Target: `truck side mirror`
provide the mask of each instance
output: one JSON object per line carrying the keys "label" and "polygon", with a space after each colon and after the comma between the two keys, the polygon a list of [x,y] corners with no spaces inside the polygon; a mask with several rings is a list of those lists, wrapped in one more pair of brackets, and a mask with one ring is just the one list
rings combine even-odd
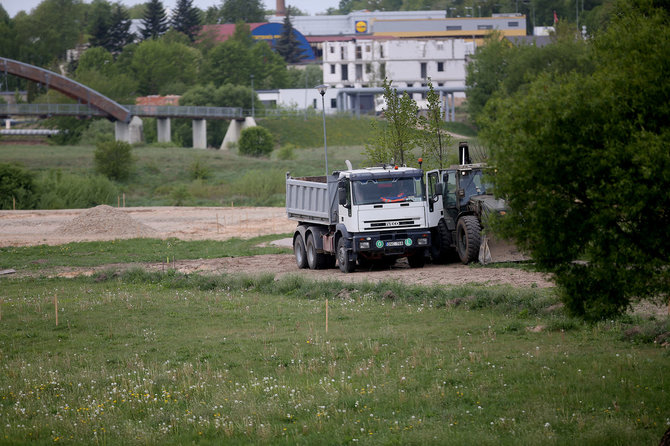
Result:
{"label": "truck side mirror", "polygon": [[348,198],[347,189],[343,187],[338,187],[338,199],[339,205],[341,205],[345,207],[345,208],[349,208],[350,206],[348,202]]}
{"label": "truck side mirror", "polygon": [[444,193],[444,183],[437,183],[435,186],[435,195],[443,195]]}
{"label": "truck side mirror", "polygon": [[459,198],[464,198],[465,196],[465,189],[458,189],[457,194]]}

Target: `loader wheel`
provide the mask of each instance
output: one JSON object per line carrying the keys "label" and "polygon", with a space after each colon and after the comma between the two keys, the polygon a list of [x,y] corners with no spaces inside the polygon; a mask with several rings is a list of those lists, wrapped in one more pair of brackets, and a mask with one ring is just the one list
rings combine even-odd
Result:
{"label": "loader wheel", "polygon": [[452,246],[452,233],[448,228],[444,219],[440,219],[437,227],[432,230],[432,243],[430,252],[433,263],[441,264],[450,263],[458,260],[458,258],[455,251]]}
{"label": "loader wheel", "polygon": [[296,261],[298,268],[303,269],[307,267],[307,259],[306,252],[303,240],[302,235],[299,234],[295,237],[293,246],[295,255]]}
{"label": "loader wheel", "polygon": [[317,252],[316,247],[313,236],[310,232],[307,237],[306,244],[306,249],[307,263],[310,269],[324,269],[328,267],[331,262],[332,264],[331,257],[326,254],[320,253]]}
{"label": "loader wheel", "polygon": [[481,227],[477,218],[471,215],[467,215],[459,219],[457,226],[457,250],[462,263],[466,264],[477,259],[479,252],[481,236]]}
{"label": "loader wheel", "polygon": [[354,271],[355,267],[355,262],[350,261],[346,244],[346,241],[344,237],[339,237],[337,244],[337,261],[339,265],[339,269],[344,273],[350,273]]}

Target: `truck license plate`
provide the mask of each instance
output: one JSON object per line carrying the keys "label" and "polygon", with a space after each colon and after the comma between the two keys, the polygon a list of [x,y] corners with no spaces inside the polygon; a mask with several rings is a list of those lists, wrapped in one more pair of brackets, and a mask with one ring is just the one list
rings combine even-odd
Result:
{"label": "truck license plate", "polygon": [[386,242],[385,246],[390,247],[404,246],[405,242],[401,240],[397,241],[390,241]]}

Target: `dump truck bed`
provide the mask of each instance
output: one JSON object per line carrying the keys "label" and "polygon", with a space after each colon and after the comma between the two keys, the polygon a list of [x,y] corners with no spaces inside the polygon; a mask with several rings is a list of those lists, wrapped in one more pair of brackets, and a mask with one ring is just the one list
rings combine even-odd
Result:
{"label": "dump truck bed", "polygon": [[337,178],[333,176],[308,177],[292,178],[287,172],[286,179],[286,210],[288,219],[299,221],[299,222],[321,224],[329,225],[337,223],[337,205],[336,201],[337,183]]}

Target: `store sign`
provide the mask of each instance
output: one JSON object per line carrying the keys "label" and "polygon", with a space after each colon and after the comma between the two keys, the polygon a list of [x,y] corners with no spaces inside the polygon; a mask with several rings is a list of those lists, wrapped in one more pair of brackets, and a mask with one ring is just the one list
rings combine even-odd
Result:
{"label": "store sign", "polygon": [[358,21],[355,23],[355,27],[356,33],[366,33],[368,30],[368,26],[367,21]]}

